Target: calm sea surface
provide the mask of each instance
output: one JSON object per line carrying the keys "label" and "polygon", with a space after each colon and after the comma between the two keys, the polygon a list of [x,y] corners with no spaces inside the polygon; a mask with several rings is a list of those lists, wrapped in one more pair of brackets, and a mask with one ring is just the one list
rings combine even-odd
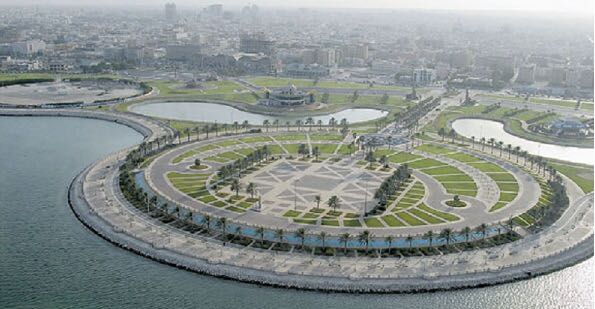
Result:
{"label": "calm sea surface", "polygon": [[390,295],[351,295],[308,292],[262,287],[199,275],[160,264],[118,248],[101,239],[84,228],[76,219],[67,205],[67,187],[74,176],[87,165],[106,154],[141,141],[141,136],[129,128],[112,123],[94,120],[66,118],[26,118],[0,117],[0,308],[176,308],[180,307],[213,308],[376,308],[593,308],[593,259],[559,272],[526,281],[486,288],[424,294]]}

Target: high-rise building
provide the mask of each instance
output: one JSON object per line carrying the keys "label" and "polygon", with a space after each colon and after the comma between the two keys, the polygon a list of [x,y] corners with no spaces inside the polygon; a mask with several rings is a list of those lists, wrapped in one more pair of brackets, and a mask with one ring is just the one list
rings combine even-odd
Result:
{"label": "high-rise building", "polygon": [[173,3],[166,3],[165,6],[165,18],[168,22],[172,22],[176,21],[177,17],[177,15],[176,4],[172,2]]}
{"label": "high-rise building", "polygon": [[268,39],[264,33],[260,32],[261,33],[249,34],[244,34],[240,35],[240,52],[247,53],[261,53],[267,55],[272,55],[274,52],[274,47],[275,41]]}
{"label": "high-rise building", "polygon": [[218,18],[223,16],[223,5],[221,4],[214,4],[206,7],[203,11],[207,16],[212,17]]}
{"label": "high-rise building", "polygon": [[434,70],[430,69],[422,68],[420,69],[415,69],[413,73],[413,80],[415,85],[426,85],[430,84],[434,81],[435,77]]}
{"label": "high-rise building", "polygon": [[531,84],[535,82],[535,65],[525,65],[518,68],[518,72],[516,81],[517,83],[526,84]]}

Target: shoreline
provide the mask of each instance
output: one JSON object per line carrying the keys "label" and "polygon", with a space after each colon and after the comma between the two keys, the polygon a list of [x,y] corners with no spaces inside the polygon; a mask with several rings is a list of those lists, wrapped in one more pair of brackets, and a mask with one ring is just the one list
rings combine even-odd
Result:
{"label": "shoreline", "polygon": [[512,130],[510,128],[510,123],[506,121],[499,119],[493,118],[488,116],[476,115],[462,115],[453,118],[447,122],[447,127],[452,130],[452,123],[458,120],[465,119],[474,119],[492,121],[498,122],[502,124],[505,132],[518,138],[527,140],[538,143],[549,145],[565,147],[572,147],[584,149],[592,149],[594,146],[581,145],[573,143],[565,143],[561,141],[561,143],[557,144],[545,142],[541,140],[536,139],[531,136],[521,136],[517,134]]}
{"label": "shoreline", "polygon": [[[573,265],[593,256],[593,234],[591,229],[588,236],[574,244],[569,248],[537,260],[529,261],[501,269],[493,269],[488,267],[482,272],[452,275],[441,275],[433,277],[424,274],[416,277],[384,278],[374,278],[365,270],[366,278],[355,276],[335,277],[331,276],[300,274],[275,271],[274,264],[268,265],[272,269],[260,269],[253,267],[243,267],[229,263],[218,257],[209,256],[211,250],[232,251],[237,249],[231,246],[225,247],[213,242],[205,242],[193,244],[201,248],[202,258],[167,248],[172,237],[189,240],[187,235],[180,231],[169,231],[168,244],[161,244],[159,239],[153,242],[142,237],[147,235],[134,234],[136,226],[130,221],[121,222],[121,219],[143,221],[150,230],[161,228],[144,218],[133,214],[127,217],[115,215],[110,223],[106,214],[97,211],[106,211],[100,204],[103,200],[96,200],[94,206],[92,196],[86,195],[85,186],[97,194],[97,185],[103,186],[104,180],[90,180],[86,178],[101,179],[102,174],[108,183],[117,172],[119,165],[118,157],[128,152],[129,148],[107,156],[91,164],[75,177],[68,188],[68,198],[69,204],[75,215],[86,227],[103,238],[120,247],[160,262],[195,272],[223,278],[269,286],[330,292],[371,293],[409,293],[438,291],[487,286],[520,280],[528,279]],[[148,140],[160,135],[154,126],[158,125],[140,115],[117,114],[78,110],[13,110],[11,116],[61,116],[89,118],[110,121],[126,125],[142,134]],[[112,223],[123,223],[130,222],[130,229],[124,229]],[[592,195],[588,194],[578,200],[592,201]],[[121,204],[121,211],[134,211]],[[357,259],[363,265],[371,261]],[[0,110],[0,115],[7,115],[6,110]],[[282,254],[276,253],[271,258],[276,258]],[[303,256],[292,255],[298,260]],[[106,199],[110,197],[106,191]]]}

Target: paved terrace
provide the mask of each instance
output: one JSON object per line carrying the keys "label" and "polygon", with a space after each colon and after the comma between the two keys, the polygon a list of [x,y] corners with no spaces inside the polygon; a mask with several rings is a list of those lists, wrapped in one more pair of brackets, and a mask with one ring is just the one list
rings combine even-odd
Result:
{"label": "paved terrace", "polygon": [[117,197],[117,169],[125,152],[121,152],[106,157],[80,174],[73,183],[69,195],[71,204],[78,217],[88,226],[104,237],[128,249],[157,260],[184,268],[217,276],[278,286],[337,291],[385,292],[444,289],[492,284],[510,281],[561,268],[593,255],[593,195],[577,196],[578,188],[569,183],[571,205],[556,224],[535,235],[531,235],[516,242],[492,248],[439,256],[377,259],[373,258],[323,257],[292,253],[273,252],[230,245],[224,246],[218,241],[174,229],[148,217]]}
{"label": "paved terrace", "polygon": [[[438,210],[458,215],[462,220],[451,222],[418,226],[370,228],[375,237],[421,235],[430,230],[435,231],[448,227],[458,231],[467,226],[474,227],[481,224],[504,222],[512,217],[522,214],[537,203],[541,191],[536,181],[524,171],[500,159],[472,153],[482,159],[503,167],[513,175],[519,184],[519,194],[511,203],[500,211],[488,212],[492,204],[476,198],[461,196],[469,205],[463,209],[446,206],[444,202],[452,199],[452,195],[446,193],[443,187],[435,178],[415,170],[413,174],[427,186],[426,195],[423,200],[429,206]],[[188,168],[189,159],[176,164],[171,163],[174,158],[190,150],[219,141],[236,140],[235,136],[195,142],[171,150],[155,159],[145,171],[145,179],[154,192],[166,199],[169,203],[179,205],[184,208],[203,213],[209,213],[217,217],[226,217],[244,226],[263,226],[270,230],[283,229],[289,232],[306,227],[310,233],[317,233],[324,231],[331,235],[339,235],[343,233],[357,234],[365,228],[343,227],[333,227],[318,225],[307,225],[296,223],[285,217],[270,215],[267,210],[260,212],[249,211],[244,213],[237,213],[208,205],[181,192],[172,185],[166,175],[170,171],[193,173]],[[294,208],[294,199],[297,195],[300,211],[306,203],[313,205],[312,191],[337,192],[338,187],[344,188],[329,181],[325,184],[320,184],[321,175],[312,174],[304,175],[305,171],[296,171],[288,181],[284,181],[277,185],[273,185],[268,181],[269,175],[263,180],[257,178],[280,164],[277,162],[241,179],[242,184],[251,181],[261,184],[257,188],[264,190],[272,190],[274,195],[282,197],[275,199],[279,207],[274,207],[277,214]],[[455,160],[426,154],[429,157],[455,166],[476,178],[483,177],[477,182],[480,194],[487,190],[481,186],[490,186],[492,199],[498,197],[498,188],[488,176],[472,167]],[[312,188],[312,184],[307,188],[302,181],[298,183],[297,194],[294,195],[293,179],[303,179],[311,176],[310,183],[318,183],[319,189]],[[355,210],[363,208],[364,200],[356,200],[354,195],[354,201],[345,205],[341,210]],[[203,157],[207,157],[220,152],[247,146],[243,144],[204,152]],[[340,169],[342,161],[350,161],[346,167],[353,167],[356,161],[348,158],[328,166]],[[370,197],[377,188],[373,186],[381,181],[370,176],[369,193]],[[278,144],[291,144],[297,141],[255,143],[254,146]],[[263,191],[263,203],[268,204],[272,194]],[[363,183],[358,181],[357,195],[361,195]],[[298,163],[316,168],[319,164]],[[327,201],[324,197],[330,194],[323,193],[322,203]],[[352,173],[347,173],[342,176],[347,178]],[[482,183],[484,177],[489,179]],[[248,136],[259,136],[254,133]]]}

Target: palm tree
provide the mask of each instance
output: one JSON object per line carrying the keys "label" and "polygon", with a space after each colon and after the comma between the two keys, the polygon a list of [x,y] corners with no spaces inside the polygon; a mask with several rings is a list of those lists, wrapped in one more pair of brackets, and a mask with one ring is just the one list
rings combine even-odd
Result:
{"label": "palm tree", "polygon": [[497,145],[500,151],[499,156],[502,157],[502,152],[504,147],[502,146],[504,145],[503,141],[498,141]]}
{"label": "palm tree", "polygon": [[495,138],[490,138],[488,142],[490,144],[491,148],[491,150],[490,154],[493,154],[493,152],[495,144]]}
{"label": "palm tree", "polygon": [[302,124],[302,121],[301,120],[297,120],[296,119],[295,124],[297,128],[297,131],[301,131],[300,130]]}
{"label": "palm tree", "polygon": [[222,217],[217,220],[217,224],[221,229],[221,230],[223,237],[225,243],[226,240],[226,233],[227,221],[225,217]]}
{"label": "palm tree", "polygon": [[318,119],[320,120],[317,120],[317,124],[319,127],[319,131],[322,130],[322,126],[323,124],[322,120]]}
{"label": "palm tree", "polygon": [[261,247],[264,243],[264,237],[265,229],[263,227],[259,227],[255,229],[257,235],[258,233],[260,240]]}
{"label": "palm tree", "polygon": [[325,231],[321,231],[318,237],[321,241],[322,243],[322,247],[324,250],[325,246],[325,242],[326,238],[327,235]]}
{"label": "palm tree", "polygon": [[193,130],[195,132],[196,136],[196,140],[199,140],[200,131],[200,127],[198,126],[196,127],[194,127]]}
{"label": "palm tree", "polygon": [[519,157],[521,154],[521,148],[519,146],[515,146],[514,149],[514,151],[516,159],[516,163],[517,165],[519,161]]}
{"label": "palm tree", "polygon": [[204,216],[203,214],[203,219],[202,221],[203,225],[206,225],[207,230],[210,230],[211,219],[210,215],[206,214]]}
{"label": "palm tree", "polygon": [[249,126],[249,122],[246,120],[244,120],[242,124],[242,127],[244,130],[248,130],[247,129]]}
{"label": "palm tree", "polygon": [[239,123],[236,121],[235,120],[233,124],[236,135],[238,132],[239,127]]}
{"label": "palm tree", "polygon": [[486,139],[485,137],[481,137],[480,142],[482,146],[481,151],[483,152],[484,150]]}
{"label": "palm tree", "polygon": [[283,242],[284,234],[284,230],[282,229],[277,229],[275,232],[275,236],[278,240],[279,243],[282,243]]}
{"label": "palm tree", "polygon": [[344,244],[344,251],[346,254],[347,250],[347,244],[349,241],[351,237],[352,236],[348,233],[344,233],[340,235],[339,240],[341,242]]}
{"label": "palm tree", "polygon": [[317,205],[316,208],[319,209],[319,206],[321,201],[321,197],[320,195],[316,195],[314,198],[314,202],[315,201]]}
{"label": "palm tree", "polygon": [[472,149],[474,149],[475,141],[475,136],[473,136],[471,137],[472,143]]}
{"label": "palm tree", "polygon": [[444,239],[445,240],[447,245],[449,245],[452,238],[452,229],[448,228],[446,228],[442,230],[440,234],[440,238]]}
{"label": "palm tree", "polygon": [[290,122],[288,121],[286,121],[285,125],[286,123],[286,131],[289,131],[290,126]]}
{"label": "palm tree", "polygon": [[280,123],[278,119],[275,119],[273,122],[273,124],[276,128],[276,132],[280,131],[279,130],[279,123]]}
{"label": "palm tree", "polygon": [[476,231],[482,234],[482,238],[485,239],[487,231],[487,225],[485,223],[481,223],[476,229]]}
{"label": "palm tree", "polygon": [[332,195],[327,202],[327,205],[332,208],[335,213],[337,207],[338,209],[340,202],[337,196],[336,195]]}
{"label": "palm tree", "polygon": [[371,233],[367,230],[363,230],[358,236],[358,240],[360,243],[365,245],[365,250],[367,254],[368,252],[368,248],[371,236]]}
{"label": "palm tree", "polygon": [[299,228],[295,233],[295,237],[299,238],[301,241],[301,246],[302,250],[304,248],[304,244],[306,236],[306,233],[304,228]]}
{"label": "palm tree", "polygon": [[508,154],[508,160],[510,160],[511,156],[512,146],[511,144],[507,144],[506,147]]}
{"label": "palm tree", "polygon": [[314,157],[315,155],[315,159],[317,162],[319,157],[320,151],[318,146],[315,146],[312,150]]}
{"label": "palm tree", "polygon": [[268,129],[270,124],[270,121],[267,119],[266,118],[263,122],[263,126],[265,127],[267,133],[268,133]]}
{"label": "palm tree", "polygon": [[444,142],[444,139],[446,135],[446,132],[444,128],[440,128],[438,131],[438,135],[442,137],[442,140],[440,141]]}
{"label": "palm tree", "polygon": [[306,120],[305,124],[309,126],[308,131],[311,131],[312,126],[314,123],[314,121],[312,117],[308,117]]}
{"label": "palm tree", "polygon": [[471,228],[470,228],[466,226],[467,227],[464,227],[461,231],[461,233],[465,235],[465,241],[467,242],[469,241],[469,237],[471,232]]}
{"label": "palm tree", "polygon": [[423,237],[425,238],[423,239],[428,239],[429,243],[429,247],[432,247],[432,243],[434,236],[434,235],[433,231],[429,230],[431,231],[426,232]]}
{"label": "palm tree", "polygon": [[406,238],[406,240],[409,244],[409,249],[413,248],[412,247],[412,243],[414,239],[411,235],[408,235]]}
{"label": "palm tree", "polygon": [[332,116],[329,120],[329,123],[328,123],[331,128],[334,129],[334,128],[336,124],[336,119],[333,117]]}
{"label": "palm tree", "polygon": [[185,127],[184,132],[187,136],[187,140],[189,143],[190,139],[190,129],[188,128],[186,128]]}
{"label": "palm tree", "polygon": [[239,190],[241,189],[241,185],[238,179],[236,178],[232,180],[231,186],[231,190],[236,192],[236,197],[240,196],[239,195]]}
{"label": "palm tree", "polygon": [[386,236],[385,239],[384,239],[387,244],[388,250],[389,253],[392,248],[392,244],[394,240],[394,237],[389,235],[390,236]]}
{"label": "palm tree", "polygon": [[246,188],[247,193],[249,193],[250,194],[252,199],[254,198],[254,195],[256,191],[256,186],[255,184],[251,182],[251,184],[250,182]]}

